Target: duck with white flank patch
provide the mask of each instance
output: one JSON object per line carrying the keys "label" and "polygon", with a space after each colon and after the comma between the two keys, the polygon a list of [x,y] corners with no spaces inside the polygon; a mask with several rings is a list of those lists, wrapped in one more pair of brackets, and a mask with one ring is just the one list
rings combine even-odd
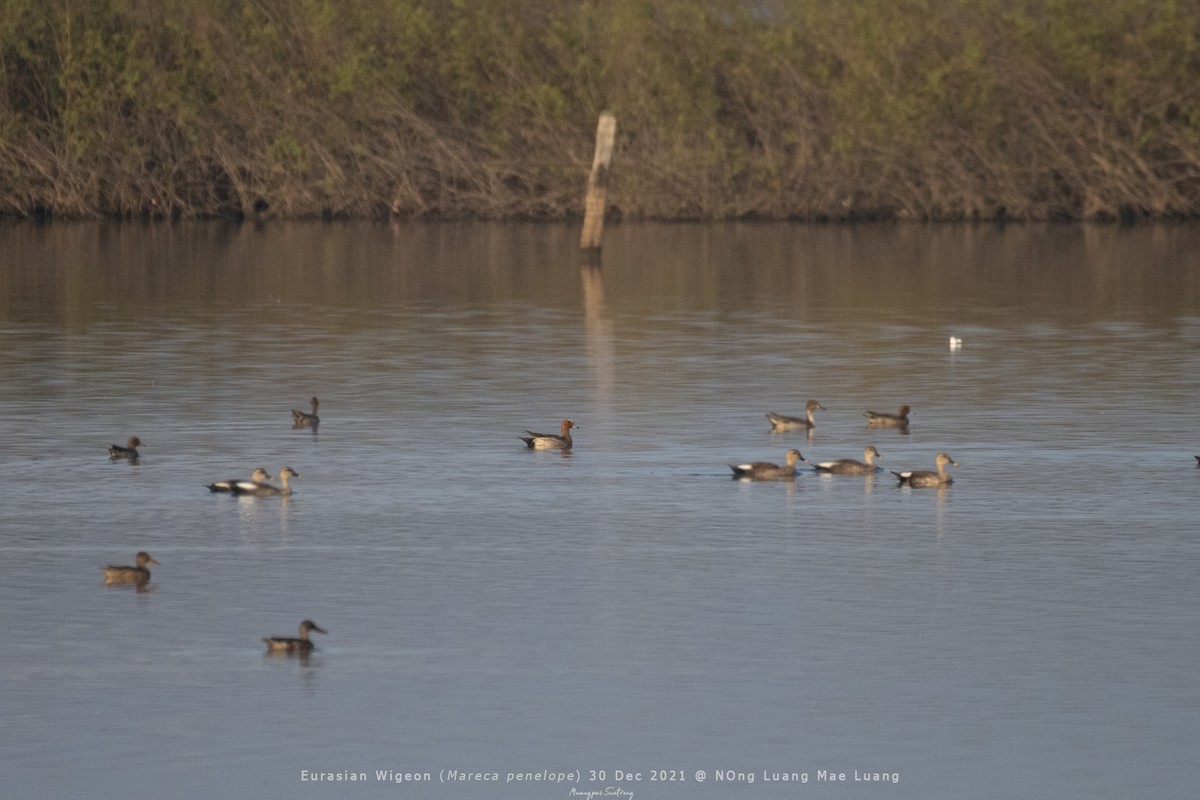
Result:
{"label": "duck with white flank patch", "polygon": [[786,462],[783,466],[768,462],[752,462],[734,465],[730,465],[734,479],[769,480],[791,479],[795,477],[798,462],[808,463],[797,449],[789,449],[786,454]]}
{"label": "duck with white flank patch", "polygon": [[874,446],[869,446],[864,449],[863,462],[852,459],[841,459],[829,462],[821,462],[814,465],[814,469],[818,472],[822,472],[841,475],[870,475],[882,470],[883,468],[874,464],[874,458],[883,458]]}
{"label": "duck with white flank patch", "polygon": [[251,482],[247,486],[246,482],[236,482],[230,486],[232,494],[240,496],[261,496],[292,495],[292,490],[289,483],[291,478],[300,478],[301,474],[286,466],[279,471],[280,487],[264,482]]}
{"label": "duck with white flank patch", "polygon": [[237,491],[248,492],[252,491],[256,484],[262,484],[274,478],[266,470],[260,467],[253,471],[250,481],[234,479],[219,481],[206,485],[211,492],[223,492],[232,493]]}
{"label": "duck with white flank patch", "polygon": [[939,453],[935,459],[937,471],[918,471],[892,472],[899,480],[900,486],[907,485],[914,487],[939,487],[951,484],[954,480],[946,470],[946,465],[958,466],[958,463],[945,453]]}
{"label": "duck with white flank patch", "polygon": [[548,434],[538,433],[528,430],[524,432],[528,435],[519,437],[526,444],[529,449],[558,449],[569,450],[574,444],[570,433],[571,429],[581,429],[569,419],[563,419],[560,428],[560,434]]}

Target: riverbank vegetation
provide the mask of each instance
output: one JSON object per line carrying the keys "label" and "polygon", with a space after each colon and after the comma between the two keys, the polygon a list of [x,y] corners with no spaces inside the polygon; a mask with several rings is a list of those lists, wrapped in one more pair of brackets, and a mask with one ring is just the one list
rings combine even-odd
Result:
{"label": "riverbank vegetation", "polygon": [[570,218],[580,214],[598,113],[610,109],[620,121],[608,202],[617,216],[668,219],[1124,219],[1200,215],[1200,5],[1194,0],[763,0],[30,0],[0,0],[0,214],[45,217],[369,216]]}

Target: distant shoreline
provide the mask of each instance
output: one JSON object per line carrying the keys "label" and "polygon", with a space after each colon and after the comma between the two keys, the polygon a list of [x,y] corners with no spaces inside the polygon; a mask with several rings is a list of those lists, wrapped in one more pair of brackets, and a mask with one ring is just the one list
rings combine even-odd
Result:
{"label": "distant shoreline", "polygon": [[581,218],[596,119],[606,109],[617,115],[618,129],[608,195],[610,219],[671,221],[944,222],[1195,220],[1200,217],[1200,61],[1193,42],[1200,20],[1196,6],[1119,0],[1100,5],[936,0],[916,6],[868,0],[848,5],[812,0],[776,4],[713,0],[682,3],[635,0],[568,4],[543,0],[481,0],[463,4],[416,0],[369,0],[332,6],[267,0],[240,6],[199,1],[119,8],[120,4],[17,5],[0,26],[0,218],[47,220],[107,219],[486,220],[568,221]]}

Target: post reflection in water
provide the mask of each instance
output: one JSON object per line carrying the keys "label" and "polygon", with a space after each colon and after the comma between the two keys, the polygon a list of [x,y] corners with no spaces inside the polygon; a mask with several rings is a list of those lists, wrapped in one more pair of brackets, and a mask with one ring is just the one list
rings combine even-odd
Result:
{"label": "post reflection in water", "polygon": [[586,265],[580,268],[585,328],[586,353],[593,384],[593,396],[597,412],[610,422],[613,415],[612,401],[615,382],[615,353],[613,339],[613,324],[608,314],[604,293],[603,275],[599,266]]}

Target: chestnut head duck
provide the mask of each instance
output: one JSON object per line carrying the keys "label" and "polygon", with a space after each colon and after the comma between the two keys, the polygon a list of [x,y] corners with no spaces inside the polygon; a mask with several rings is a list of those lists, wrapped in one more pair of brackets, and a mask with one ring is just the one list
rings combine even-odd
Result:
{"label": "chestnut head duck", "polygon": [[527,444],[528,449],[551,449],[555,448],[567,450],[572,447],[573,441],[570,433],[571,429],[580,429],[569,419],[563,419],[560,428],[560,434],[544,434],[526,430],[527,436],[518,437]]}
{"label": "chestnut head duck", "polygon": [[299,638],[281,637],[262,637],[269,651],[285,652],[306,652],[314,649],[314,645],[309,639],[309,632],[328,633],[311,620],[304,620],[299,624]]}
{"label": "chestnut head duck", "polygon": [[826,410],[817,400],[809,400],[806,404],[806,416],[802,418],[782,415],[774,412],[767,412],[766,415],[769,420],[774,431],[798,430],[810,430],[815,427],[814,410]]}
{"label": "chestnut head duck", "polygon": [[151,563],[157,565],[159,563],[146,552],[142,551],[136,554],[136,566],[118,566],[108,565],[103,568],[106,583],[130,583],[143,584],[149,581],[150,572],[146,565]]}
{"label": "chestnut head duck", "polygon": [[946,465],[958,466],[958,463],[945,453],[939,453],[935,460],[938,471],[918,471],[892,472],[899,480],[900,486],[907,485],[914,487],[936,487],[948,485],[954,481],[946,470]]}
{"label": "chestnut head duck", "polygon": [[767,462],[752,462],[734,465],[729,465],[735,479],[767,480],[795,478],[798,462],[808,463],[797,449],[789,449],[786,454],[786,464],[782,466]]}
{"label": "chestnut head duck", "polygon": [[131,461],[136,461],[140,456],[137,448],[143,443],[137,436],[129,438],[126,446],[122,446],[115,444],[109,445],[108,452],[112,460],[127,459]]}
{"label": "chestnut head duck", "polygon": [[868,427],[907,427],[909,423],[908,415],[911,408],[907,405],[902,405],[899,409],[897,414],[893,414],[874,412],[869,410],[865,412],[864,416],[868,418]]}
{"label": "chestnut head duck", "polygon": [[874,446],[869,446],[865,448],[862,462],[851,459],[841,459],[829,462],[822,462],[814,465],[815,471],[843,475],[869,475],[882,470],[882,468],[874,464],[874,458],[883,458]]}

